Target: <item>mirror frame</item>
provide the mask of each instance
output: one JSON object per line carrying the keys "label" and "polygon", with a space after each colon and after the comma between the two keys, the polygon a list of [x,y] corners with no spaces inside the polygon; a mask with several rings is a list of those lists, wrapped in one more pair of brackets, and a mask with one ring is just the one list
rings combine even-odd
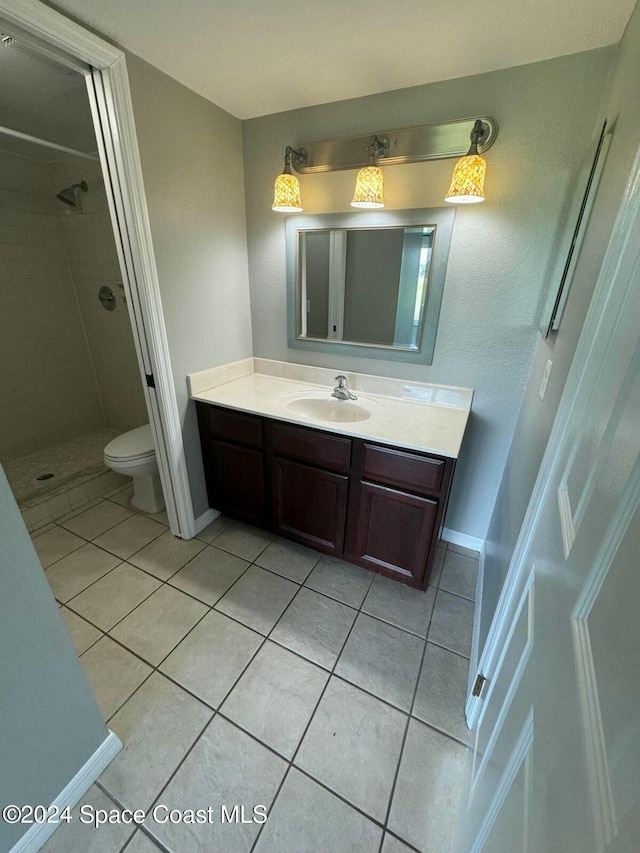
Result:
{"label": "mirror frame", "polygon": [[[330,353],[341,356],[363,357],[424,364],[432,364],[455,215],[455,207],[347,213],[287,216],[285,221],[286,237],[287,309],[288,344],[289,348]],[[300,301],[298,267],[297,235],[299,231],[358,228],[370,229],[421,225],[426,226],[437,226],[428,277],[427,295],[418,350],[395,348],[390,345],[324,340],[319,338],[298,338],[300,327],[298,307]]]}

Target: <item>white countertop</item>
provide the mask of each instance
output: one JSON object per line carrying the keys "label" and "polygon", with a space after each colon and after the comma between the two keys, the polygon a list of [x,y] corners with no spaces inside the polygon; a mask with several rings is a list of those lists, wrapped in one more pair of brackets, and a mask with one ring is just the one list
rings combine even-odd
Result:
{"label": "white countertop", "polygon": [[470,412],[473,393],[471,389],[412,382],[346,372],[350,390],[359,397],[355,402],[372,412],[369,419],[355,422],[337,422],[314,419],[289,411],[287,407],[296,396],[333,399],[331,393],[335,385],[334,376],[341,371],[260,359],[246,360],[190,375],[188,379],[192,399],[262,416],[332,432],[453,458],[458,457]]}

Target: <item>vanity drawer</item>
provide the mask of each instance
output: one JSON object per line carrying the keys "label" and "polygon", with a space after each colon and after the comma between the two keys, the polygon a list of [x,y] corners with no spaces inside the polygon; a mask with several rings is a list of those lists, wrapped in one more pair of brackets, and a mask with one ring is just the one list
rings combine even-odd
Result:
{"label": "vanity drawer", "polygon": [[339,473],[349,473],[352,443],[350,439],[326,434],[311,429],[270,422],[270,436],[271,452],[276,455],[309,463],[317,467]]}
{"label": "vanity drawer", "polygon": [[204,427],[209,436],[254,447],[263,447],[263,433],[262,418],[205,404],[198,406],[199,416]]}
{"label": "vanity drawer", "polygon": [[432,494],[438,492],[441,488],[445,465],[444,460],[428,457],[405,451],[395,450],[375,445],[365,444],[364,449],[363,479],[401,488],[417,494]]}

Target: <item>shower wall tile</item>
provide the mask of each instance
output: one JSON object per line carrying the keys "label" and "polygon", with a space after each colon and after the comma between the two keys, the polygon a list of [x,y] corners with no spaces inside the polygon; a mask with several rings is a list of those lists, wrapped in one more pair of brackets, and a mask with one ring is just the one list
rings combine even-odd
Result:
{"label": "shower wall tile", "polygon": [[5,461],[21,457],[104,426],[104,417],[62,239],[62,221],[58,203],[48,181],[46,164],[0,150],[0,357],[2,368],[0,382],[0,408],[5,414],[0,421],[0,459]]}
{"label": "shower wall tile", "polygon": [[[47,164],[51,187],[63,187],[85,179],[89,186],[88,192],[79,194],[82,214],[70,208],[61,214],[63,240],[89,347],[102,402],[106,426],[117,431],[126,431],[148,422],[148,417],[127,308],[124,298],[121,275],[109,214],[100,164],[76,158]],[[116,295],[116,309],[112,312],[104,310],[97,297],[102,285],[110,286]]]}

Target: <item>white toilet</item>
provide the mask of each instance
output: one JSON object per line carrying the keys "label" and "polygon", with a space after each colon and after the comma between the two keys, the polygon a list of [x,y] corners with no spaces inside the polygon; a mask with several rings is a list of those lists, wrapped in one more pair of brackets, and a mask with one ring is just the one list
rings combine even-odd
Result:
{"label": "white toilet", "polygon": [[110,442],[104,449],[104,464],[118,473],[133,477],[134,493],[131,500],[132,506],[146,513],[158,513],[164,509],[164,501],[157,462],[155,448],[150,425],[146,424],[121,435]]}

